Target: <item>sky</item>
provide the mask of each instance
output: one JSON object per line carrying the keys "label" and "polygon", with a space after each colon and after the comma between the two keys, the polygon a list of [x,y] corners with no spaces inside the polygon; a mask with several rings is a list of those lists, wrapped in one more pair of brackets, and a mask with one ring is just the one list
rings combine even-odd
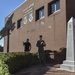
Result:
{"label": "sky", "polygon": [[[4,21],[5,17],[9,14],[22,3],[26,0],[0,0],[0,31],[4,26]],[[4,43],[4,39],[3,39],[1,40],[0,41],[0,45],[2,45],[3,47]]]}

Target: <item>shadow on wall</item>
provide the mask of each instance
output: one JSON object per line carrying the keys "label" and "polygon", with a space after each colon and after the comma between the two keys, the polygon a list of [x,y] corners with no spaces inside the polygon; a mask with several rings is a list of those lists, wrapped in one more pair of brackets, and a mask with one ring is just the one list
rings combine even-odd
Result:
{"label": "shadow on wall", "polygon": [[3,52],[3,48],[4,47],[0,46],[0,52]]}
{"label": "shadow on wall", "polygon": [[45,54],[47,63],[52,63],[59,64],[63,63],[64,60],[66,60],[66,48],[61,49],[63,50],[60,49],[60,51],[55,51],[49,50],[45,50]]}

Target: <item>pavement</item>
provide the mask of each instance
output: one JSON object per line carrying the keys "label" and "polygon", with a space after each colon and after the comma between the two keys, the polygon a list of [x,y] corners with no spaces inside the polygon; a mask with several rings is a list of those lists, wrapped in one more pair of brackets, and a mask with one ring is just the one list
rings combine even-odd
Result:
{"label": "pavement", "polygon": [[60,67],[60,64],[52,65],[54,64],[46,64],[46,66],[39,65],[30,67],[21,71],[20,71],[14,75],[75,75],[75,73],[70,72],[62,70],[60,70],[56,69]]}

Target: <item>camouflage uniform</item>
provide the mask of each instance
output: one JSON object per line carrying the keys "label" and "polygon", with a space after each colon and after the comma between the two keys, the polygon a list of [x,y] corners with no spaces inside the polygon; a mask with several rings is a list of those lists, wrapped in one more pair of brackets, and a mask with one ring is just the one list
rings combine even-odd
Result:
{"label": "camouflage uniform", "polygon": [[44,40],[38,40],[36,45],[38,48],[38,50],[40,61],[43,65],[47,62],[45,60],[44,48],[46,45]]}

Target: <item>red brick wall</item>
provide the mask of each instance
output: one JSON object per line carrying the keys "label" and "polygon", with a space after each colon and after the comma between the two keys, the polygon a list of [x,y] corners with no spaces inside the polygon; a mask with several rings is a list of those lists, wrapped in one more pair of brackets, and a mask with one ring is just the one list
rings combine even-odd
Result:
{"label": "red brick wall", "polygon": [[[43,34],[43,39],[45,40],[46,44],[46,45],[45,49],[48,50],[57,50],[61,47],[65,47],[66,45],[66,0],[60,0],[60,9],[59,11],[55,13],[50,15],[49,17],[48,14],[48,3],[54,0],[28,0],[26,3],[22,4],[19,8],[14,11],[13,23],[14,22],[16,22],[16,27],[14,31],[13,30],[10,36],[10,52],[14,52],[23,51],[24,49],[22,42],[22,41],[26,41],[27,38],[29,38],[32,45],[32,50],[30,51],[35,52],[37,51],[36,43],[39,38],[40,33],[42,36]],[[31,4],[34,3],[33,14],[34,18],[32,22],[30,23],[29,21],[26,25],[22,24],[22,27],[18,29],[17,28],[17,20],[20,20],[18,19],[23,18],[24,14],[23,9],[24,9],[30,5]],[[43,19],[36,21],[35,20],[35,12],[38,8],[42,7],[43,5],[45,9],[45,17]],[[7,41],[6,36],[5,39],[4,49],[6,52]]]}

